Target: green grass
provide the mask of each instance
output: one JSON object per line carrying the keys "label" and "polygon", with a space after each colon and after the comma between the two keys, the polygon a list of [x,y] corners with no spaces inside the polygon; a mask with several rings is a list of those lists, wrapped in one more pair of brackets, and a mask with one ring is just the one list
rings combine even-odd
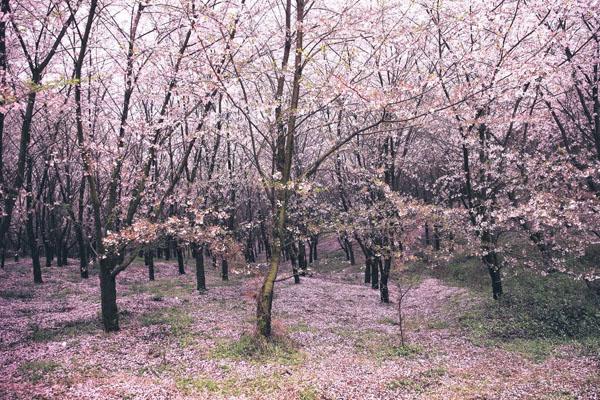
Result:
{"label": "green grass", "polygon": [[195,288],[193,284],[181,281],[177,279],[169,278],[171,279],[164,279],[153,281],[132,283],[128,287],[126,294],[150,294],[153,300],[159,301],[165,298],[172,297],[185,297],[193,293],[194,293]]}
{"label": "green grass", "polygon": [[74,294],[79,294],[80,292],[69,287],[65,287],[57,291],[52,293],[50,296],[51,299],[65,299],[69,296],[76,295]]}
{"label": "green grass", "polygon": [[93,334],[102,330],[102,328],[98,320],[92,319],[84,319],[82,320],[69,321],[59,326],[51,328],[43,328],[35,324],[30,324],[30,333],[29,338],[35,342],[46,342],[55,341],[80,337],[83,335]]}
{"label": "green grass", "polygon": [[417,381],[410,379],[393,379],[395,380],[388,381],[385,386],[389,390],[398,390],[414,392],[419,394],[424,392],[426,388],[423,384]]}
{"label": "green grass", "polygon": [[206,378],[181,378],[176,380],[176,387],[181,391],[187,395],[191,394],[195,391],[206,391],[215,393],[220,392],[224,390],[228,392],[229,385],[225,386],[219,382],[212,379]]}
{"label": "green grass", "polygon": [[600,355],[600,341],[597,336],[600,329],[600,298],[587,288],[583,282],[576,281],[564,275],[552,274],[544,277],[525,269],[506,270],[503,278],[504,294],[502,299],[498,301],[491,299],[489,276],[480,264],[478,258],[457,258],[447,266],[438,268],[433,271],[433,275],[451,285],[470,288],[477,299],[469,310],[462,312],[458,319],[459,326],[468,332],[475,343],[483,345],[498,346],[521,354],[537,362],[542,361],[553,353],[558,345],[574,345],[587,354]]}
{"label": "green grass", "polygon": [[377,347],[375,351],[375,355],[377,359],[383,360],[387,360],[397,358],[414,358],[423,353],[423,348],[417,345],[407,344],[402,345],[382,345]]}
{"label": "green grass", "polygon": [[399,390],[403,392],[409,391],[419,394],[424,393],[438,381],[442,377],[447,374],[447,370],[445,368],[437,367],[422,372],[413,378],[402,378],[396,379],[386,382],[385,387],[389,390]]}
{"label": "green grass", "polygon": [[19,368],[20,373],[28,380],[34,384],[39,382],[45,379],[49,375],[55,372],[61,368],[60,364],[50,360],[36,360],[22,363]]}
{"label": "green grass", "polygon": [[354,338],[354,347],[357,353],[366,355],[379,361],[384,361],[399,358],[415,358],[424,352],[423,348],[415,344],[410,344],[406,343],[403,345],[399,344],[397,338],[390,338],[388,335],[375,330],[365,330],[358,333],[354,331],[345,330],[341,330],[336,333],[342,337]]}
{"label": "green grass", "polygon": [[224,379],[214,379],[202,376],[177,378],[175,382],[178,390],[188,396],[192,395],[199,392],[206,392],[229,397],[246,395],[259,394],[263,395],[275,392],[276,390],[280,389],[280,379],[274,375],[260,376],[251,378],[231,377]]}
{"label": "green grass", "polygon": [[304,360],[304,354],[299,350],[297,345],[291,339],[283,337],[274,337],[269,340],[259,336],[244,334],[238,340],[226,341],[217,344],[210,352],[210,357],[218,359],[226,359],[243,360],[262,363],[272,363],[288,365],[294,365],[301,364]]}
{"label": "green grass", "polygon": [[28,290],[20,289],[8,289],[0,291],[0,298],[11,300],[31,300],[34,296],[33,290],[29,289]]}
{"label": "green grass", "polygon": [[317,389],[311,386],[304,388],[298,393],[298,400],[317,400],[321,398],[319,394],[318,393]]}
{"label": "green grass", "polygon": [[315,332],[315,329],[309,326],[307,323],[303,322],[299,322],[299,323],[293,325],[288,328],[289,333],[290,332]]}
{"label": "green grass", "polygon": [[165,325],[169,327],[169,333],[178,339],[181,346],[184,347],[188,346],[193,339],[193,335],[191,330],[191,326],[193,323],[193,318],[181,307],[168,307],[142,314],[139,318],[139,320],[142,326]]}

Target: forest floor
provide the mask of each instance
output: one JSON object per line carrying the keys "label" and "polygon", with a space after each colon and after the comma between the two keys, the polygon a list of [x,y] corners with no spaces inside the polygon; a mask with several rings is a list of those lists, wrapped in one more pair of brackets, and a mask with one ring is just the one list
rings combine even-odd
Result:
{"label": "forest floor", "polygon": [[[118,277],[118,299],[121,315],[121,332],[105,335],[98,321],[99,292],[97,275],[83,282],[78,276],[76,260],[61,268],[44,268],[44,285],[33,285],[28,261],[10,262],[0,274],[0,398],[8,399],[258,399],[600,399],[600,367],[598,354],[586,354],[573,344],[558,345],[540,358],[518,347],[497,346],[474,340],[458,322],[463,312],[481,300],[473,292],[425,275],[408,294],[404,305],[408,345],[400,345],[395,285],[391,285],[392,305],[380,304],[378,292],[361,284],[361,269],[332,256],[314,264],[314,273],[296,286],[290,279],[277,283],[274,305],[274,326],[277,336],[273,343],[262,343],[253,337],[254,294],[259,280],[233,275],[231,281],[221,282],[216,271],[208,267],[208,291],[202,295],[195,291],[194,272],[189,267],[187,275],[179,276],[174,262],[157,263],[157,280],[149,283],[144,265],[134,264]],[[280,273],[282,277],[289,275],[289,266]]]}

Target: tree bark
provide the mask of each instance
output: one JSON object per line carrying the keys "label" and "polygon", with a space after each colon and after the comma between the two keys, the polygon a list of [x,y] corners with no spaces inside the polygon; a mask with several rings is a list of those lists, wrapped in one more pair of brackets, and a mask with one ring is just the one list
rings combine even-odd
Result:
{"label": "tree bark", "polygon": [[374,257],[372,258],[371,269],[371,288],[374,289],[379,289],[379,270],[381,263],[381,258],[379,257]]}
{"label": "tree bark", "polygon": [[224,281],[228,281],[229,279],[228,274],[229,270],[228,265],[228,261],[224,258],[223,257],[221,265],[222,269],[221,273],[223,282]]}
{"label": "tree bark", "polygon": [[389,303],[389,295],[388,284],[389,274],[391,267],[391,257],[385,257],[382,265],[380,262],[381,271],[380,290],[380,294],[381,302],[385,303]]}
{"label": "tree bark", "polygon": [[178,245],[177,244],[176,251],[177,258],[178,264],[178,271],[180,275],[186,274],[185,270],[185,266],[184,261],[183,252],[182,248]]}
{"label": "tree bark", "polygon": [[306,250],[305,247],[304,242],[305,241],[302,240],[298,241],[298,262],[301,276],[306,276],[307,270]]}
{"label": "tree bark", "polygon": [[155,275],[154,256],[154,251],[155,250],[152,249],[148,250],[148,270],[149,278],[150,282],[155,280]]}
{"label": "tree bark", "polygon": [[27,189],[27,200],[26,198],[27,214],[26,229],[31,253],[33,272],[34,283],[39,284],[43,283],[42,274],[39,256],[39,252],[34,227],[33,220],[34,212],[32,186],[32,171],[33,167],[31,157],[28,161],[26,191]]}
{"label": "tree bark", "polygon": [[113,332],[119,330],[119,318],[116,300],[116,280],[112,273],[115,266],[112,256],[108,256],[100,260],[100,271],[99,275],[100,279],[101,301],[102,319],[104,328],[106,332]]}
{"label": "tree bark", "polygon": [[194,245],[193,250],[192,250],[195,260],[196,272],[197,290],[201,292],[206,291],[205,268],[204,263],[204,246],[200,246]]}

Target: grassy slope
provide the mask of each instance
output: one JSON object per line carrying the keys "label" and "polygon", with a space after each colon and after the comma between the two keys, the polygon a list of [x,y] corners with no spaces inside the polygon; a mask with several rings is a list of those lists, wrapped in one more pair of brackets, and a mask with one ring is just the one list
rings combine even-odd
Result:
{"label": "grassy slope", "polygon": [[[555,315],[563,301],[548,309],[548,302],[556,295],[590,306],[577,286],[569,291],[563,282],[552,292],[530,290],[533,283],[521,276],[506,278],[507,300],[500,305],[487,300],[487,278],[472,259],[457,260],[449,269],[431,271],[417,266],[420,284],[409,293],[404,310],[410,345],[399,345],[396,304],[380,305],[377,292],[362,285],[362,268],[345,263],[341,253],[331,252],[312,266],[313,275],[295,286],[290,279],[278,284],[274,307],[274,325],[278,336],[274,342],[259,341],[252,336],[254,304],[252,297],[259,280],[233,275],[229,283],[220,282],[217,270],[208,269],[208,292],[202,295],[195,293],[192,269],[186,276],[178,276],[173,262],[157,264],[157,281],[148,283],[144,267],[136,264],[119,277],[119,304],[122,315],[122,332],[109,335],[102,333],[98,322],[98,278],[80,282],[75,261],[67,267],[44,269],[46,282],[42,287],[30,284],[30,265],[10,264],[0,274],[0,313],[5,321],[0,328],[0,361],[4,373],[0,377],[0,398],[199,399],[355,399],[368,397],[382,399],[544,398],[596,398],[599,394],[598,361],[582,351],[584,342],[595,340],[593,331],[584,334],[587,325],[577,322],[577,334],[562,335],[555,325],[544,324],[548,315]],[[395,284],[391,284],[391,296],[394,301],[397,295]],[[281,276],[289,275],[289,266],[283,266]]]}

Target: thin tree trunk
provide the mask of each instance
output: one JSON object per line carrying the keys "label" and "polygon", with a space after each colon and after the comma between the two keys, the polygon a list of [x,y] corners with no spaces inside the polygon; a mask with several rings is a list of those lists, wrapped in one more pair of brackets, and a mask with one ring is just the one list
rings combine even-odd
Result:
{"label": "thin tree trunk", "polygon": [[177,258],[178,264],[178,271],[180,275],[186,274],[185,273],[185,266],[184,261],[183,252],[182,248],[178,245],[177,244],[176,251]]}
{"label": "thin tree trunk", "polygon": [[306,276],[307,270],[306,250],[305,247],[304,242],[305,241],[302,240],[298,241],[298,262],[300,270],[300,275],[302,276]]}
{"label": "thin tree trunk", "polygon": [[389,295],[388,284],[389,274],[391,267],[391,257],[385,257],[382,265],[380,262],[381,271],[380,290],[380,298],[383,303],[389,303]]}
{"label": "thin tree trunk", "polygon": [[381,258],[379,257],[374,257],[372,258],[371,269],[371,288],[374,289],[379,289],[379,270],[381,262]]}
{"label": "thin tree trunk", "polygon": [[346,236],[345,238],[345,243],[349,257],[349,260],[351,265],[355,265],[356,264],[355,259],[352,243]]}
{"label": "thin tree trunk", "polygon": [[224,281],[228,281],[229,279],[228,274],[229,270],[228,266],[228,262],[224,257],[222,260],[221,266],[222,271],[221,269],[222,280]]}
{"label": "thin tree trunk", "polygon": [[196,272],[197,290],[201,292],[207,291],[206,290],[205,270],[204,263],[204,246],[197,246],[195,244],[192,251],[195,259]]}
{"label": "thin tree trunk", "polygon": [[149,278],[150,282],[155,280],[155,275],[154,256],[154,249],[150,249],[149,251],[148,249],[148,270]]}
{"label": "thin tree trunk", "polygon": [[27,214],[26,229],[31,253],[33,272],[34,283],[40,284],[43,283],[42,274],[37,243],[33,221],[34,216],[32,186],[32,171],[33,167],[31,157],[28,160],[26,191],[27,189],[27,198],[26,202],[27,208]]}

